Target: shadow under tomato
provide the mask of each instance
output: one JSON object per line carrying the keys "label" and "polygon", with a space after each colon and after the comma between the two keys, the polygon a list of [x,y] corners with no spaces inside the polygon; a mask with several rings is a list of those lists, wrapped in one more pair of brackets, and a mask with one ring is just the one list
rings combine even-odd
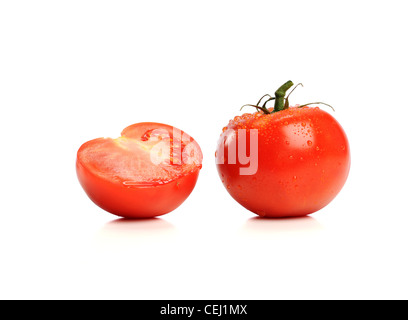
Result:
{"label": "shadow under tomato", "polygon": [[138,244],[150,244],[168,240],[168,238],[176,234],[176,229],[172,224],[165,220],[160,218],[138,219],[134,219],[118,218],[107,223],[95,234],[95,239],[98,243],[108,245],[119,245],[130,246]]}
{"label": "shadow under tomato", "polygon": [[274,235],[278,234],[299,233],[297,234],[306,233],[311,233],[323,230],[323,228],[319,222],[315,218],[308,216],[303,217],[299,217],[283,218],[274,219],[258,217],[254,217],[247,220],[242,229],[242,232],[249,235],[255,235],[264,234],[262,235],[274,234]]}
{"label": "shadow under tomato", "polygon": [[165,220],[161,218],[154,218],[133,219],[123,218],[119,218],[111,221],[105,224],[104,229],[117,230],[121,231],[121,232],[125,231],[146,230],[162,230],[170,228],[174,228],[172,224]]}

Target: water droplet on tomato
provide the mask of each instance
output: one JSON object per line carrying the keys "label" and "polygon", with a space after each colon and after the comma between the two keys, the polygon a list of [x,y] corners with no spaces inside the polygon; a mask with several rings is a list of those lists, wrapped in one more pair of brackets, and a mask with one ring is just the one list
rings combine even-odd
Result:
{"label": "water droplet on tomato", "polygon": [[319,151],[321,149],[317,146],[316,145],[316,150]]}
{"label": "water droplet on tomato", "polygon": [[341,148],[344,152],[345,148],[346,150],[345,146],[341,146]]}
{"label": "water droplet on tomato", "polygon": [[293,179],[296,180],[297,178],[296,174],[294,177],[293,175]]}
{"label": "water droplet on tomato", "polygon": [[292,160],[293,158],[292,154],[291,156],[290,154],[289,159]]}
{"label": "water droplet on tomato", "polygon": [[227,188],[227,189],[231,189],[231,187],[228,183]]}
{"label": "water droplet on tomato", "polygon": [[288,121],[286,121],[285,120],[284,125],[288,125]]}
{"label": "water droplet on tomato", "polygon": [[288,141],[286,141],[286,144],[289,145],[291,143]]}
{"label": "water droplet on tomato", "polygon": [[313,144],[311,140],[308,140],[307,142],[308,146],[312,146],[312,144]]}
{"label": "water droplet on tomato", "polygon": [[307,123],[303,122],[300,124],[304,127],[307,125],[305,124]]}

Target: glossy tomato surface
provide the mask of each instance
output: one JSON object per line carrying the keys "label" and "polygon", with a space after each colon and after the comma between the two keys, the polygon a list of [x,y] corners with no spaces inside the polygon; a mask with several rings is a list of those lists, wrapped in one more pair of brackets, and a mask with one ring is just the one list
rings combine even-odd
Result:
{"label": "glossy tomato surface", "polygon": [[78,150],[76,168],[79,181],[86,193],[93,202],[103,209],[113,214],[127,218],[149,218],[169,213],[181,205],[194,189],[201,168],[202,158],[201,149],[195,140],[179,129],[161,123],[138,123],[125,128],[118,139],[100,138],[85,142]]}
{"label": "glossy tomato surface", "polygon": [[[263,217],[285,217],[304,216],[312,213],[324,207],[332,201],[342,188],[348,176],[350,165],[350,152],[348,140],[343,129],[333,116],[317,107],[312,108],[308,107],[298,108],[292,107],[285,110],[269,114],[258,112],[235,117],[223,130],[217,146],[216,157],[217,168],[222,182],[229,193],[236,201],[249,210]],[[240,144],[246,150],[246,154],[253,153],[249,157],[256,171],[252,174],[242,174],[243,165],[237,159],[234,164],[228,157],[228,150],[232,149],[239,150]],[[249,147],[251,142],[250,135],[251,130],[257,134],[257,154]],[[239,140],[239,130],[244,138]]]}

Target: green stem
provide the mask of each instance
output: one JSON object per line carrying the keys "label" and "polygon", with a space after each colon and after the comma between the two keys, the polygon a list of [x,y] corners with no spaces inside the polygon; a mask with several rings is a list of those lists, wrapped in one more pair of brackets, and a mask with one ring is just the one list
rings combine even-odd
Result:
{"label": "green stem", "polygon": [[272,112],[268,112],[270,111],[264,107],[259,107],[258,105],[246,104],[247,105],[243,105],[240,110],[241,111],[244,107],[249,106],[253,107],[260,111],[263,111],[265,115],[266,114],[270,114]]}
{"label": "green stem", "polygon": [[261,104],[262,99],[268,96],[269,98],[273,98],[268,94],[264,94],[266,95],[262,96],[256,105],[257,106],[259,106],[260,102]]}
{"label": "green stem", "polygon": [[[280,87],[275,91],[275,97],[270,96],[272,95],[266,94],[261,98],[256,105],[248,104],[241,107],[241,111],[244,106],[250,106],[256,108],[260,113],[261,111],[265,114],[269,114],[277,112],[284,110],[289,109],[289,97],[294,90],[300,85],[303,87],[302,83],[297,84],[290,92],[286,97],[286,92],[294,85],[292,81],[288,81]],[[270,100],[275,100],[274,108],[272,112],[265,106]],[[335,111],[333,107],[325,103],[321,102],[315,102],[311,103],[305,104],[298,106],[298,108],[302,108],[309,105],[314,104],[323,104],[331,107]],[[269,97],[263,104],[262,106],[259,106],[262,101],[265,97]]]}
{"label": "green stem", "polygon": [[286,91],[293,86],[293,82],[292,81],[288,81],[280,87],[275,93],[275,103],[273,112],[276,112],[281,111],[285,109],[285,99]]}
{"label": "green stem", "polygon": [[302,108],[306,106],[308,106],[312,104],[322,104],[328,106],[334,111],[335,111],[333,107],[331,105],[321,102],[312,102],[314,103],[309,103],[298,106],[298,108]]}

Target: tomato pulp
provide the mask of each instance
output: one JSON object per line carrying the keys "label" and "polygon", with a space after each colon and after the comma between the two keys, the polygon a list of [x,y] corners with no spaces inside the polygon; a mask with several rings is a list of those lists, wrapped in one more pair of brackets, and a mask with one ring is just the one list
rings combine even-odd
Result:
{"label": "tomato pulp", "polygon": [[132,125],[122,131],[121,137],[115,139],[107,138],[98,138],[85,143],[78,149],[76,167],[79,181],[86,193],[93,202],[103,209],[113,214],[127,218],[149,218],[169,213],[181,205],[194,189],[201,168],[202,158],[201,150],[197,142],[183,131],[165,124],[145,122]]}
{"label": "tomato pulp", "polygon": [[[346,181],[350,167],[350,150],[348,140],[343,129],[333,116],[317,107],[300,106],[294,107],[288,107],[288,102],[284,101],[283,109],[276,111],[276,102],[274,110],[255,106],[259,111],[251,114],[247,113],[236,117],[224,128],[217,145],[216,158],[217,168],[222,182],[231,196],[244,207],[260,216],[273,218],[284,217],[304,216],[320,210],[332,201],[342,188]],[[230,149],[239,150],[243,146],[243,154],[256,150],[248,147],[252,143],[257,143],[257,152],[249,156],[253,170],[247,174],[242,174],[243,165],[236,159],[232,161],[229,156]],[[250,131],[256,132],[256,139],[251,139]]]}

